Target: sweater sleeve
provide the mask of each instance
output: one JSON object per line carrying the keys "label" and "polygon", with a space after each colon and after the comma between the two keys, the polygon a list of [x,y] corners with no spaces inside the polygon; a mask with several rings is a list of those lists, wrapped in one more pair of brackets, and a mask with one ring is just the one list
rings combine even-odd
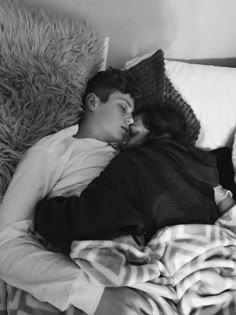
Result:
{"label": "sweater sleeve", "polygon": [[142,232],[143,226],[142,218],[138,211],[139,197],[139,185],[140,181],[136,166],[129,152],[122,152],[112,160],[105,170],[101,173],[99,177],[92,181],[79,197],[57,197],[43,200],[37,205],[35,221],[37,229],[41,235],[59,247],[63,246],[64,248],[68,247],[73,240],[98,239],[111,239],[118,236],[129,233],[138,235]]}

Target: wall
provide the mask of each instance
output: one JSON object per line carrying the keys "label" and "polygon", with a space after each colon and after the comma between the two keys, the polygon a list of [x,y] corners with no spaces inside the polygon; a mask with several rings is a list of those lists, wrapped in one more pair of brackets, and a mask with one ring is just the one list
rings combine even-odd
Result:
{"label": "wall", "polygon": [[47,5],[52,6],[58,9],[62,9],[73,14],[85,16],[95,24],[99,31],[101,37],[106,36],[110,36],[110,41],[108,61],[108,65],[120,66],[127,60],[133,57],[156,49],[161,48],[165,51],[165,56],[169,58],[182,59],[221,58],[236,57],[236,21],[235,17],[236,7],[236,0],[161,0],[65,0],[36,0]]}

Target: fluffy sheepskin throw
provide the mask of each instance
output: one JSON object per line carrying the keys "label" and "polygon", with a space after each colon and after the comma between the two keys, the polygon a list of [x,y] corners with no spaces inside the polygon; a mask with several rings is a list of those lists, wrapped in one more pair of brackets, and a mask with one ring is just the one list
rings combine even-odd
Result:
{"label": "fluffy sheepskin throw", "polygon": [[82,109],[82,98],[88,79],[98,71],[102,61],[103,47],[102,41],[97,39],[95,29],[87,22],[70,17],[56,14],[37,6],[31,2],[23,0],[0,0],[0,7],[0,200],[4,194],[17,164],[26,150],[42,137],[78,122]]}

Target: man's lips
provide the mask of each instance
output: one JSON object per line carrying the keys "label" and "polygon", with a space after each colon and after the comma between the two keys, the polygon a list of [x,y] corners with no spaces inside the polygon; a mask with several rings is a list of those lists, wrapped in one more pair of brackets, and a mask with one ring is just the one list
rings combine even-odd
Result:
{"label": "man's lips", "polygon": [[121,128],[123,129],[126,134],[129,133],[129,128],[122,126]]}

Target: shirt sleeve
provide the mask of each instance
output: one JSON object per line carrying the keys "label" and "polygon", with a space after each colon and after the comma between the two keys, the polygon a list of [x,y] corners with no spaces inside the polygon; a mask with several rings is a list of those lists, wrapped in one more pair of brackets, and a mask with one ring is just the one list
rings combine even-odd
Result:
{"label": "shirt sleeve", "polygon": [[77,126],[72,126],[42,139],[27,151],[21,162],[19,164],[15,172],[3,199],[0,211],[0,230],[8,225],[21,220],[31,219],[33,215],[33,210],[38,200],[39,200],[49,193],[52,188],[63,173],[65,166],[70,158],[71,152],[70,140],[78,128]]}
{"label": "shirt sleeve", "polygon": [[97,286],[91,285],[82,270],[75,265],[70,258],[64,255],[47,251],[29,231],[32,227],[30,221],[21,221],[10,225],[0,233],[0,278],[9,284],[25,291],[31,294],[40,301],[49,303],[62,311],[68,309],[71,305],[82,310],[87,314],[93,315],[99,303],[104,290],[103,286]]}
{"label": "shirt sleeve", "polygon": [[138,210],[141,206],[139,203],[140,190],[139,192],[140,180],[135,163],[128,153],[121,153],[114,158],[98,178],[94,179],[82,193],[80,198],[76,197],[57,197],[40,201],[36,208],[36,227],[40,234],[48,240],[52,242],[57,246],[63,245],[64,249],[74,240],[110,239],[125,234],[134,234],[139,235],[143,228],[143,220]]}

